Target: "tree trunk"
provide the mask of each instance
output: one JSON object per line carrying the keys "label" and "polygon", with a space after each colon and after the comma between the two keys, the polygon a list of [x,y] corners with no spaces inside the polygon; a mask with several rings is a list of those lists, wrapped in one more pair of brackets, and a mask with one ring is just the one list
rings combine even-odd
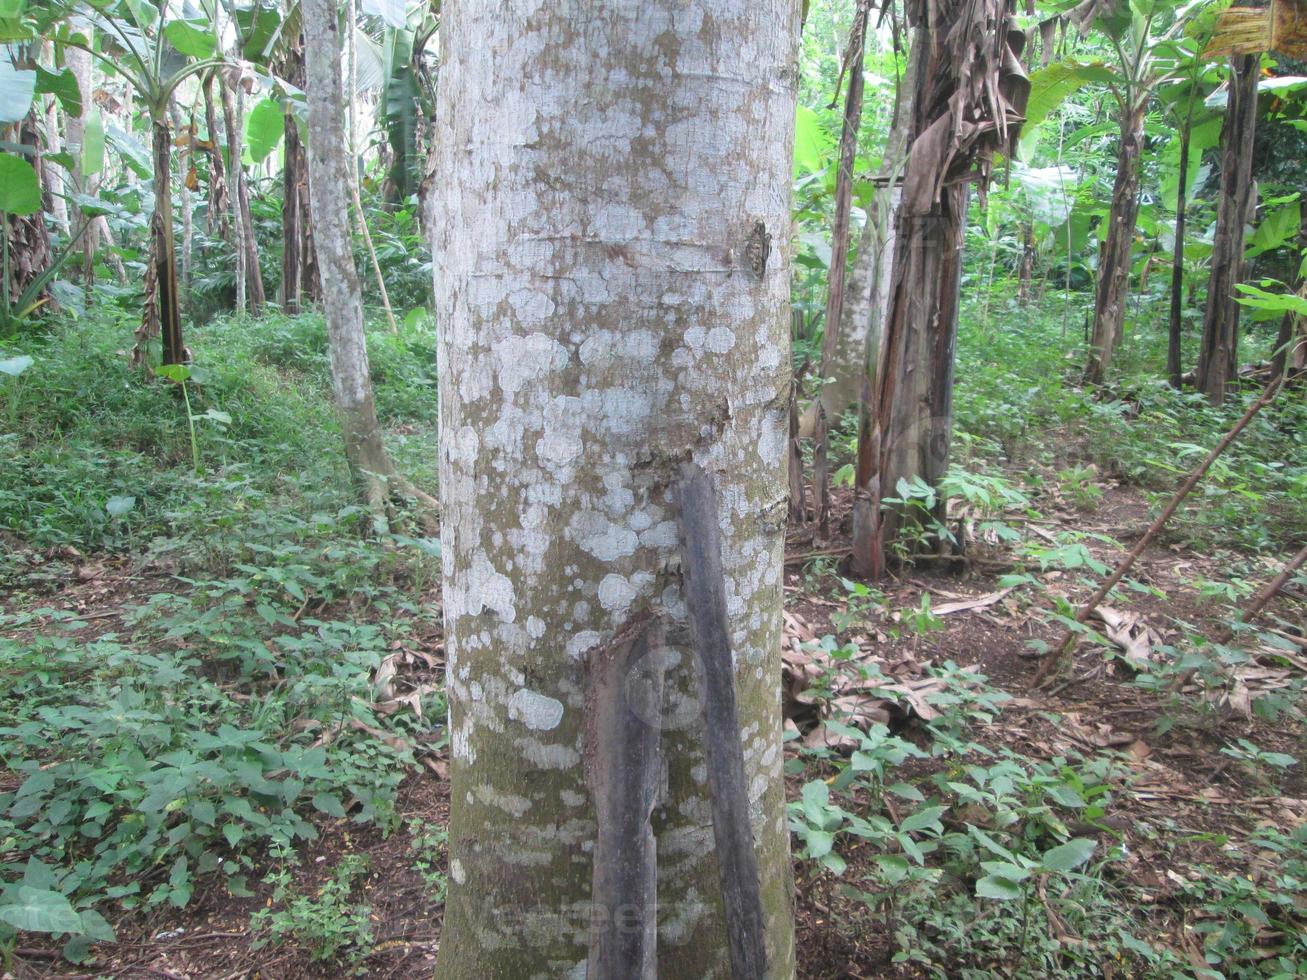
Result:
{"label": "tree trunk", "polygon": [[209,187],[207,225],[209,234],[230,243],[230,204],[226,176],[226,169],[223,157],[212,92],[215,69],[205,75],[202,88],[210,157]]}
{"label": "tree trunk", "polygon": [[1208,297],[1196,375],[1196,386],[1215,406],[1224,403],[1227,384],[1237,369],[1237,351],[1240,308],[1235,287],[1244,277],[1244,228],[1256,198],[1252,174],[1252,163],[1257,107],[1257,89],[1260,55],[1241,55],[1232,59],[1228,103],[1221,134],[1222,160],[1221,182],[1210,269]]}
{"label": "tree trunk", "polygon": [[[49,235],[42,208],[26,216],[4,215],[7,222],[9,295],[14,298],[49,269],[52,259]],[[45,189],[37,112],[34,106],[24,119],[14,127],[18,143],[29,151],[24,158],[33,166],[44,195]],[[13,132],[9,127],[2,127],[6,134]]]}
{"label": "tree trunk", "polygon": [[1122,336],[1128,296],[1131,257],[1139,207],[1139,173],[1143,136],[1143,107],[1127,111],[1121,120],[1120,140],[1107,237],[1100,257],[1093,328],[1086,378],[1090,384],[1104,384],[1118,340]]}
{"label": "tree trunk", "polygon": [[[72,177],[74,190],[81,195],[93,196],[95,189],[89,176],[83,173],[81,163],[85,129],[85,115],[93,103],[93,66],[91,53],[69,46],[64,48],[66,64],[76,78],[82,97],[82,114],[76,117],[69,116],[66,125],[66,145],[71,150],[75,147]],[[73,208],[74,233],[82,233],[81,239],[83,256],[83,285],[88,291],[94,283],[94,260],[99,238],[99,221],[84,216],[79,208]],[[83,225],[88,222],[91,226],[82,232]]]}
{"label": "tree trunk", "polygon": [[[1286,375],[1293,378],[1307,370],[1307,317],[1287,310],[1282,319],[1275,346],[1272,371],[1274,378]],[[1299,250],[1307,250],[1307,209],[1302,209],[1298,236]],[[1307,276],[1299,275],[1294,285],[1296,294],[1307,301]]]}
{"label": "tree trunk", "polygon": [[239,82],[230,89],[224,76],[219,74],[219,87],[225,123],[232,189],[232,224],[235,241],[238,273],[237,309],[244,309],[247,303],[251,314],[258,317],[265,302],[265,297],[249,205],[248,184],[244,174],[242,137],[243,129],[243,94]]}
{"label": "tree trunk", "polygon": [[[284,152],[282,225],[283,233],[282,300],[284,311],[292,314],[298,312],[307,300],[305,286],[306,272],[310,271],[305,260],[304,238],[309,234],[307,176],[307,163],[297,121],[291,111],[287,110],[284,119]],[[299,35],[291,39],[283,67],[284,78],[291,84],[303,89],[305,82],[303,43]]]}
{"label": "tree trunk", "polygon": [[309,114],[308,162],[316,241],[319,247],[321,287],[328,334],[333,393],[350,468],[368,503],[375,508],[383,507],[387,493],[386,481],[394,472],[378,424],[370,379],[360,286],[350,238],[348,181],[352,179],[340,106],[343,92],[341,62],[343,52],[337,8],[332,0],[303,0],[303,26],[307,74],[306,94]]}
{"label": "tree trunk", "polygon": [[894,261],[888,311],[878,348],[875,382],[864,397],[856,465],[851,571],[876,578],[885,571],[885,548],[895,542],[904,514],[897,508],[882,510],[881,500],[894,493],[898,480],[918,477],[933,487],[946,472],[951,438],[953,363],[969,181],[987,188],[994,152],[1013,152],[1030,87],[1019,60],[1025,37],[1016,27],[1010,0],[917,0],[907,8],[913,28],[911,75],[905,80],[913,93],[908,155],[896,223]]}
{"label": "tree trunk", "polygon": [[835,422],[859,399],[863,376],[869,366],[868,344],[877,345],[888,300],[894,253],[895,215],[899,199],[898,184],[906,154],[908,130],[911,124],[912,87],[905,83],[898,87],[894,120],[884,148],[880,176],[883,184],[876,189],[850,273],[840,311],[840,326],[831,345],[823,338],[821,377],[826,380],[801,423],[800,432],[802,436],[812,436],[819,407],[829,422]]}
{"label": "tree trunk", "polygon": [[162,364],[183,364],[187,359],[181,323],[174,240],[171,189],[171,167],[172,141],[164,107],[159,107],[152,123],[154,167],[155,208],[151,223],[152,241],[151,253],[153,270],[157,324],[162,340]]}
{"label": "tree trunk", "polygon": [[1192,125],[1192,111],[1190,111],[1180,133],[1179,167],[1170,291],[1167,370],[1169,384],[1178,391],[1182,386],[1182,346],[1183,324],[1182,320],[1184,277],[1184,247],[1186,232],[1187,200],[1187,181]]}
{"label": "tree trunk", "polygon": [[[183,168],[182,178],[179,184],[179,193],[182,216],[182,245],[180,261],[181,270],[179,300],[183,297],[189,300],[191,277],[193,230],[190,188],[194,164],[192,156],[195,139],[194,120],[193,116],[186,132],[185,148],[179,153],[179,160]],[[182,132],[182,122],[175,98],[169,104],[169,116],[174,134]]]}
{"label": "tree trunk", "polygon": [[[681,463],[692,459],[715,477],[750,818],[760,875],[770,978],[793,977],[794,953],[778,688],[787,434],[791,147],[799,14],[796,0],[612,0],[597,14],[586,4],[543,4],[524,17],[505,17],[494,5],[457,0],[444,7],[435,182],[429,203],[438,299],[444,588],[451,743],[450,884],[437,970],[441,979],[586,976],[592,920],[602,929],[611,908],[591,891],[612,868],[592,865],[593,848],[613,829],[598,815],[609,744],[590,738],[620,691],[640,691],[639,682],[606,686],[607,668],[650,623],[661,623],[668,638],[648,655],[663,672],[663,703],[641,716],[660,729],[665,770],[646,826],[656,842],[657,977],[722,978],[731,972],[677,542],[678,511],[669,492]],[[632,932],[654,926],[645,908],[618,910]]]}

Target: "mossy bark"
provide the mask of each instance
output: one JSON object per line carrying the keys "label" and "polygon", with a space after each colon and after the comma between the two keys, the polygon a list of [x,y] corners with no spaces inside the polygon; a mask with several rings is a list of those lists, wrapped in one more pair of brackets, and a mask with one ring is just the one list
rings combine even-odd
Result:
{"label": "mossy bark", "polygon": [[793,975],[791,887],[780,746],[779,655],[788,394],[789,198],[799,5],[791,0],[617,1],[604,5],[454,2],[444,9],[437,148],[428,226],[433,229],[440,330],[441,491],[451,750],[450,889],[437,972],[443,980],[585,976],[596,821],[586,762],[588,671],[626,624],[650,613],[664,618],[662,744],[665,772],[652,820],[657,852],[657,974],[666,977],[726,977],[729,969],[692,659],[685,626],[672,487],[679,463],[693,459],[714,475],[720,494],[723,555],[752,823],[763,885],[771,977]]}

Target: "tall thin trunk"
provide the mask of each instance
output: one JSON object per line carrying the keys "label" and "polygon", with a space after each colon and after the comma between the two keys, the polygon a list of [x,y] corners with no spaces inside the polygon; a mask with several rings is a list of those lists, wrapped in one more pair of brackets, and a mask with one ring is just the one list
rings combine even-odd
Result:
{"label": "tall thin trunk", "polygon": [[171,157],[173,148],[170,130],[163,107],[159,107],[152,121],[155,203],[151,226],[152,240],[152,258],[155,293],[155,314],[162,341],[162,364],[183,364],[188,354],[183,341],[175,254],[171,187]]}
{"label": "tall thin trunk", "polygon": [[243,311],[248,303],[250,314],[259,315],[265,302],[265,297],[249,205],[248,184],[244,173],[242,136],[243,130],[243,90],[239,83],[229,87],[226,78],[219,74],[219,86],[227,139],[229,171],[231,182],[231,215],[237,267],[237,308]]}
{"label": "tall thin trunk", "polygon": [[1170,304],[1168,326],[1168,344],[1167,371],[1169,384],[1178,391],[1182,385],[1182,321],[1184,278],[1184,256],[1187,208],[1187,176],[1192,132],[1193,98],[1191,94],[1190,107],[1180,133],[1179,167],[1170,289]]}
{"label": "tall thin trunk", "polygon": [[[441,979],[586,975],[592,924],[602,953],[605,923],[646,936],[656,927],[656,963],[605,976],[702,978],[732,975],[710,800],[696,681],[677,534],[679,509],[671,491],[683,460],[700,464],[717,479],[725,590],[751,830],[760,874],[768,972],[776,980],[793,976],[794,948],[777,682],[786,488],[791,147],[799,14],[796,0],[610,0],[595,17],[578,5],[543,4],[527,18],[504,17],[494,4],[455,0],[443,7],[437,167],[428,214],[435,241],[439,338],[442,516],[451,745],[450,885],[436,974]],[[619,799],[639,831],[627,854],[655,847],[657,905],[613,909],[602,896],[613,866],[592,859],[615,829],[605,808],[613,742],[602,737],[613,702],[650,698],[622,735],[658,734],[665,773],[652,788]],[[666,634],[643,663],[663,675],[661,706],[636,668],[609,685],[612,663],[657,628]]]}
{"label": "tall thin trunk", "polygon": [[1226,396],[1226,386],[1237,370],[1237,351],[1240,308],[1235,287],[1244,277],[1244,228],[1256,199],[1252,171],[1252,164],[1257,108],[1257,91],[1260,55],[1240,55],[1232,59],[1228,103],[1221,136],[1222,167],[1220,191],[1211,260],[1207,302],[1196,376],[1196,386],[1215,405],[1223,404]]}
{"label": "tall thin trunk", "polygon": [[[288,109],[284,117],[284,153],[282,227],[283,237],[282,287],[282,304],[286,313],[297,313],[306,299],[303,288],[305,275],[304,237],[309,231],[307,216],[307,163],[297,121]],[[303,39],[298,35],[290,39],[283,67],[284,77],[293,85],[303,89],[305,82]]]}
{"label": "tall thin trunk", "polygon": [[[864,58],[868,11],[867,2],[859,2],[846,53],[846,67],[849,77],[842,126],[832,228],[831,255],[827,280],[827,300],[821,358],[823,382],[828,376],[826,370],[835,366],[835,357],[844,323],[843,318],[850,237],[849,223],[854,169],[862,111],[864,87]],[[838,423],[838,418],[830,418],[818,405],[817,429],[814,444],[813,491],[819,534],[823,538],[829,534],[829,426]]]}
{"label": "tall thin trunk", "polygon": [[824,368],[833,364],[843,323],[842,312],[845,299],[845,287],[850,239],[849,227],[854,169],[863,104],[864,82],[863,64],[868,10],[867,4],[860,1],[850,37],[847,56],[848,85],[843,116],[831,238],[831,258],[828,274],[828,287],[822,352],[823,378],[827,377]]}
{"label": "tall thin trunk", "polygon": [[1036,254],[1036,244],[1032,221],[1023,221],[1020,226],[1022,243],[1022,255],[1019,267],[1018,278],[1018,300],[1023,304],[1028,303],[1031,297],[1031,286]]}
{"label": "tall thin trunk", "polygon": [[[1287,310],[1282,319],[1276,342],[1272,371],[1274,377],[1285,375],[1295,376],[1307,369],[1307,317]],[[1307,209],[1302,209],[1297,245],[1303,250],[1307,250]],[[1307,277],[1299,275],[1294,285],[1296,294],[1307,301]]]}
{"label": "tall thin trunk", "polygon": [[45,129],[44,154],[42,158],[42,172],[43,190],[47,197],[47,207],[59,232],[66,238],[72,233],[67,203],[68,183],[60,167],[49,159],[49,155],[61,152],[65,148],[60,136],[60,121],[61,113],[58,101],[52,97],[45,113]]}
{"label": "tall thin trunk", "polygon": [[319,251],[321,288],[327,325],[334,401],[342,429],[347,460],[365,498],[374,507],[383,506],[387,493],[386,480],[395,473],[382,439],[371,386],[360,287],[349,234],[349,183],[353,180],[340,108],[343,93],[341,60],[343,54],[337,8],[333,0],[302,0],[309,118],[308,158],[315,238]]}
{"label": "tall thin trunk", "polygon": [[345,91],[347,114],[347,135],[349,150],[351,181],[349,188],[358,230],[365,247],[391,333],[398,334],[398,325],[390,302],[387,288],[363,209],[359,187],[359,175],[358,158],[354,145],[355,135],[355,107],[357,87],[356,25],[356,8],[354,0],[347,0],[346,13],[349,28],[346,38],[347,87]]}
{"label": "tall thin trunk", "polygon": [[[859,398],[868,364],[875,364],[883,319],[888,302],[894,250],[895,217],[911,119],[912,85],[901,82],[897,88],[894,118],[883,151],[877,186],[848,279],[840,313],[841,321],[831,353],[827,357],[824,337],[821,375],[826,381],[800,422],[800,435],[812,436],[818,409],[823,410],[828,421],[838,420]],[[910,64],[906,77],[912,76]],[[873,347],[869,359],[868,344]]]}
{"label": "tall thin trunk", "polygon": [[[195,136],[193,117],[186,135],[184,148],[179,155],[179,161],[182,165],[182,178],[179,184],[179,195],[182,214],[182,245],[180,262],[181,270],[181,289],[179,293],[179,302],[185,297],[189,297],[191,278],[193,230],[190,187],[193,164],[192,156]],[[169,113],[173,131],[177,133],[182,132],[182,120],[175,98],[170,100]]]}
{"label": "tall thin trunk", "polygon": [[[82,97],[82,112],[80,116],[68,118],[66,128],[66,145],[76,149],[72,176],[74,189],[77,193],[89,196],[93,195],[95,190],[92,178],[82,172],[81,154],[85,133],[85,116],[93,104],[93,68],[92,55],[88,52],[75,47],[66,47],[65,52],[66,63],[77,81]],[[83,260],[83,284],[89,291],[94,279],[94,262],[99,240],[99,226],[102,222],[83,216],[79,208],[74,210],[74,233],[81,233]],[[83,232],[81,227],[88,222],[90,226]]]}
{"label": "tall thin trunk", "polygon": [[1118,342],[1123,332],[1129,288],[1131,258],[1139,206],[1139,173],[1143,136],[1144,107],[1131,107],[1122,117],[1116,173],[1110,210],[1108,234],[1100,256],[1093,327],[1086,378],[1091,384],[1102,384],[1105,380]]}
{"label": "tall thin trunk", "polygon": [[231,212],[226,173],[212,92],[214,78],[217,68],[203,76],[202,90],[210,157],[208,207],[208,233],[225,241],[231,241],[230,230]]}

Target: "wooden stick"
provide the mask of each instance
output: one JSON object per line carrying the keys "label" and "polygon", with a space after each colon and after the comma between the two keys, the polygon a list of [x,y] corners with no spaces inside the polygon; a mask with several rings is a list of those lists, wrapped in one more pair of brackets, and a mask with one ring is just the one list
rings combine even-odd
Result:
{"label": "wooden stick", "polygon": [[[1197,467],[1193,469],[1161,513],[1103,584],[1077,612],[1075,622],[1082,625],[1111,591],[1131,569],[1138,558],[1159,533],[1184,500],[1214,463],[1260,411],[1274,398],[1280,387],[1280,379],[1274,378],[1263,390],[1261,394]],[[1044,661],[1035,677],[1036,686],[1040,685],[1059,663],[1073,645],[1076,638],[1076,631],[1069,628],[1053,653]]]}
{"label": "wooden stick", "polygon": [[761,892],[750,815],[734,683],[734,674],[721,554],[720,529],[714,490],[706,472],[694,462],[681,465],[678,490],[683,591],[701,687],[704,749],[711,800],[713,827],[725,912],[733,980],[766,980],[767,972]]}

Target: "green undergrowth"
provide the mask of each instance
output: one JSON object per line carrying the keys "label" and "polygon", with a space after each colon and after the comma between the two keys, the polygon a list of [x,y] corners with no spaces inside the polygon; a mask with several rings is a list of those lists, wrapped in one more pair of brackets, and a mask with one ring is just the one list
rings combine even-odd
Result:
{"label": "green undergrowth", "polygon": [[[424,709],[378,710],[377,670],[392,651],[419,643],[437,613],[422,602],[438,576],[438,543],[412,533],[378,533],[366,511],[355,504],[330,406],[324,330],[320,316],[221,319],[190,333],[195,362],[186,390],[195,427],[194,446],[179,386],[130,371],[124,354],[133,326],[121,318],[88,318],[20,341],[31,367],[0,384],[0,575],[6,597],[0,612],[0,900],[0,956],[7,957],[24,933],[63,936],[69,959],[84,960],[120,910],[184,907],[202,888],[249,896],[273,853],[291,857],[333,820],[396,828],[394,790],[423,754],[440,745],[443,696],[434,688],[415,689]],[[434,356],[431,329],[417,320],[395,336],[381,328],[370,336],[378,405],[398,462],[419,482],[434,489]],[[50,594],[81,583],[104,596],[82,612]],[[348,945],[332,928],[303,940],[324,957]],[[289,891],[278,898],[291,922],[304,904]],[[268,923],[269,941],[281,941],[283,919]],[[339,928],[360,939],[347,908]]]}
{"label": "green undergrowth", "polygon": [[[837,721],[826,721],[827,744],[840,740],[840,748],[799,748],[788,769],[807,780],[788,811],[796,849],[813,874],[833,874],[837,892],[864,916],[835,917],[851,930],[870,927],[892,938],[890,959],[919,975],[942,978],[1129,976],[1162,980],[1301,976],[1307,965],[1307,828],[1285,833],[1269,825],[1250,827],[1237,837],[1209,833],[1205,839],[1229,859],[1219,866],[1189,866],[1166,902],[1130,877],[1130,843],[1121,826],[1165,849],[1193,838],[1172,825],[1119,817],[1132,789],[1133,771],[1112,751],[1039,758],[1028,756],[987,732],[1008,698],[979,675],[949,663],[930,671],[945,682],[942,690],[925,696],[941,713],[932,721],[899,731],[873,723],[865,731]],[[851,671],[878,696],[894,701],[899,694],[875,688],[878,672],[827,640],[835,672]],[[1236,743],[1239,757],[1271,785],[1282,772],[1285,757]],[[821,699],[831,679],[825,678],[808,695]]]}
{"label": "green undergrowth", "polygon": [[[1256,382],[1235,394],[1227,405],[1216,410],[1193,390],[1175,391],[1164,381],[1166,309],[1160,301],[1137,306],[1109,388],[1099,392],[1081,386],[1084,362],[1083,322],[1092,294],[1072,294],[1070,312],[1059,294],[1025,307],[1010,299],[992,312],[990,326],[981,326],[974,300],[964,303],[959,330],[954,408],[956,428],[954,458],[963,468],[975,471],[1045,467],[1057,470],[1092,463],[1101,476],[1118,479],[1154,495],[1157,510],[1261,392]],[[1254,421],[1218,461],[1170,525],[1168,540],[1254,551],[1288,550],[1307,530],[1307,402],[1301,387],[1287,390]],[[1247,334],[1241,353],[1253,362],[1268,356],[1274,333],[1263,323]],[[1197,339],[1187,336],[1185,350],[1191,355]]]}
{"label": "green undergrowth", "polygon": [[[194,351],[193,379],[186,383],[196,440],[192,447],[186,404],[177,384],[146,380],[129,366],[123,349],[130,345],[132,322],[109,314],[61,324],[47,333],[25,336],[4,354],[31,356],[32,364],[21,376],[0,378],[0,536],[35,549],[70,547],[82,551],[140,552],[157,546],[184,556],[187,562],[216,568],[238,557],[246,541],[266,538],[269,521],[293,526],[295,535],[353,501],[341,441],[330,404],[325,325],[317,313],[288,317],[273,312],[258,321],[234,316],[193,329],[187,339]],[[398,466],[420,485],[435,488],[435,337],[427,319],[411,318],[398,335],[374,328],[369,343],[379,413]],[[14,547],[0,563],[0,577],[16,575]]]}

